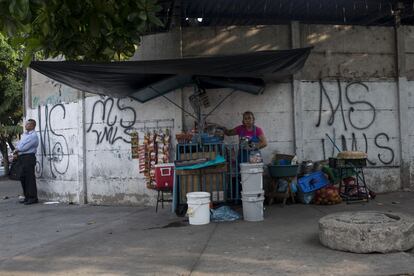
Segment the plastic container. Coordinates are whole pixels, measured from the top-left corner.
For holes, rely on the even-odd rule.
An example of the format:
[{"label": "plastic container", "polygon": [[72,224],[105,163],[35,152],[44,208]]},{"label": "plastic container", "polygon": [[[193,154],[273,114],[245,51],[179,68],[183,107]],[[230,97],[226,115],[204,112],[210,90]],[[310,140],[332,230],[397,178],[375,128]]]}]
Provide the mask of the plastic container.
[{"label": "plastic container", "polygon": [[300,190],[304,193],[309,193],[324,187],[328,185],[329,184],[329,180],[328,180],[325,175],[322,171],[318,171],[299,178],[298,181],[298,185]]},{"label": "plastic container", "polygon": [[263,188],[263,163],[241,163],[240,166],[241,179],[242,189],[243,192],[253,192],[264,189]]},{"label": "plastic container", "polygon": [[252,163],[263,163],[263,161],[261,153],[259,150],[251,150],[249,156],[249,162]]},{"label": "plastic container", "polygon": [[206,192],[191,192],[187,194],[187,203],[188,205],[187,214],[189,218],[189,224],[194,225],[202,225],[210,223],[210,193]]},{"label": "plastic container", "polygon": [[261,190],[260,191],[252,192],[241,192],[242,196],[243,216],[244,220],[249,221],[255,222],[256,221],[263,221],[264,219],[263,200],[264,202],[264,192],[265,191]]},{"label": "plastic container", "polygon": [[269,165],[268,168],[269,168],[269,172],[271,176],[276,178],[279,177],[292,177],[297,176],[298,172],[298,165]]},{"label": "plastic container", "polygon": [[174,180],[174,163],[167,163],[163,164],[156,164],[155,167],[155,174],[156,188],[159,189],[169,190],[173,188]]},{"label": "plastic container", "polygon": [[263,173],[263,168],[264,164],[262,163],[241,163],[240,166],[240,172],[243,173]]}]

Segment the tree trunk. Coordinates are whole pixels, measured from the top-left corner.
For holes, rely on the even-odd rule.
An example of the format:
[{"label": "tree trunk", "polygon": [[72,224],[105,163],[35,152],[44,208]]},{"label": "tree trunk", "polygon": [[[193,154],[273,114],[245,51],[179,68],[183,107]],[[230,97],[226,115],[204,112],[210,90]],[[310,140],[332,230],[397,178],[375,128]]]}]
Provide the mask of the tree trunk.
[{"label": "tree trunk", "polygon": [[8,175],[9,173],[9,167],[8,152],[7,145],[4,141],[0,141],[0,150],[3,157],[3,161],[5,173],[5,175]]},{"label": "tree trunk", "polygon": [[7,140],[7,144],[8,144],[12,152],[15,150],[15,147],[12,142],[12,138],[10,136]]},{"label": "tree trunk", "polygon": [[6,156],[7,156],[5,160],[4,165],[5,175],[9,175],[10,171],[9,172],[10,164],[9,166],[8,151],[6,146]]}]

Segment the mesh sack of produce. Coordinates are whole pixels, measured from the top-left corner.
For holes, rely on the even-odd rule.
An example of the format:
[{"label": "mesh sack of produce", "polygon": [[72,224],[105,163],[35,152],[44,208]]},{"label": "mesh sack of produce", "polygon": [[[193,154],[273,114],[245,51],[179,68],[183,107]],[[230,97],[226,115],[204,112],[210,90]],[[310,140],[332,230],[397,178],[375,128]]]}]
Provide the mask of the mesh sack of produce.
[{"label": "mesh sack of produce", "polygon": [[315,204],[320,205],[330,205],[337,204],[342,202],[342,200],[340,196],[339,191],[337,187],[331,185],[315,191],[314,202]]}]

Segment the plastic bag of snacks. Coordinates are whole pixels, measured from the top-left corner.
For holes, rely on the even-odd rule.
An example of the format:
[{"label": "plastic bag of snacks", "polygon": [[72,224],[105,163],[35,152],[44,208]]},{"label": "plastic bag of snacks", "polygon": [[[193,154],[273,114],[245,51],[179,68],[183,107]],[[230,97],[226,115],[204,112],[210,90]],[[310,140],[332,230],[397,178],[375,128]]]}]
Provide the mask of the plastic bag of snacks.
[{"label": "plastic bag of snacks", "polygon": [[323,188],[316,191],[315,192],[314,203],[318,205],[330,205],[337,204],[342,202],[342,198],[340,196],[338,188],[334,186],[327,186]]}]

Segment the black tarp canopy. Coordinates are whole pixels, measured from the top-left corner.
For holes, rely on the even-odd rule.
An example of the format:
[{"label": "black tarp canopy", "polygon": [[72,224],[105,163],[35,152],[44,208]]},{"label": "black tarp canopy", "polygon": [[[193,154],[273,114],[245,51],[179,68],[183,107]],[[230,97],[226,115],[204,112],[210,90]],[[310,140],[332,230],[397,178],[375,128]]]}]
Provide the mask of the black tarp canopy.
[{"label": "black tarp canopy", "polygon": [[255,94],[262,92],[265,86],[265,79],[281,79],[293,74],[302,68],[312,48],[301,48],[299,49],[268,51],[262,51],[236,55],[159,60],[143,61],[131,61],[98,63],[94,62],[44,61],[36,61],[31,63],[31,68],[52,79],[79,90],[91,93],[121,98],[130,97],[142,103],[181,87],[193,84],[203,88],[231,88]]}]

